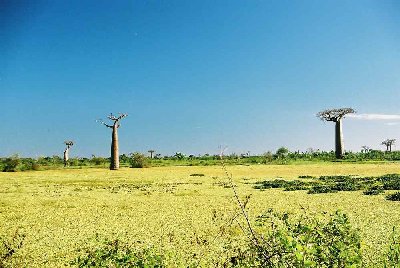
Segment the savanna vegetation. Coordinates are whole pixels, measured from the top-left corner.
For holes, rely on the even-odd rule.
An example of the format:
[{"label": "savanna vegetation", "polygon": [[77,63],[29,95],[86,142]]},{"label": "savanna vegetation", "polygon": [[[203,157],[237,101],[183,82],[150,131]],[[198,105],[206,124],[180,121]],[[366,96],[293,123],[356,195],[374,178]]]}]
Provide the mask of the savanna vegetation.
[{"label": "savanna vegetation", "polygon": [[[76,168],[72,164],[70,168],[46,170],[41,166],[40,171],[0,173],[0,267],[58,267],[62,266],[87,267],[318,267],[397,267],[400,255],[399,238],[400,217],[396,186],[400,175],[384,175],[398,173],[398,163],[365,161],[361,164],[348,161],[333,162],[293,160],[292,155],[302,155],[281,151],[284,155],[272,156],[273,160],[267,165],[250,162],[251,156],[239,159],[248,162],[244,165],[208,166],[189,166],[190,161],[206,161],[199,159],[153,159],[167,162],[164,166],[157,166],[148,158],[154,167],[129,169],[130,156],[119,171],[109,170],[107,161],[95,168]],[[333,187],[334,191],[309,192],[317,186]],[[6,161],[19,160],[20,167],[28,165],[29,161],[15,157]],[[51,158],[45,160],[61,166],[64,159]],[[182,161],[187,166],[172,166],[175,161]],[[238,158],[228,158],[226,162],[232,164]],[[93,159],[87,159],[91,166],[95,166]],[[379,194],[365,194],[375,189]],[[135,159],[141,161],[142,157],[135,154]],[[291,164],[283,165],[282,158]],[[252,158],[259,160],[261,156]]]}]

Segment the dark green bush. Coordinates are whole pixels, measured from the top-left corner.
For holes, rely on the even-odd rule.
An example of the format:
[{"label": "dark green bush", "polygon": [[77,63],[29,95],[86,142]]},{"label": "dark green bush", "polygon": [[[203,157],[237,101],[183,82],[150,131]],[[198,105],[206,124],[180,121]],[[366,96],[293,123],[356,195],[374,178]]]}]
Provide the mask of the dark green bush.
[{"label": "dark green bush", "polygon": [[155,268],[165,267],[163,263],[163,257],[155,252],[153,248],[138,249],[130,245],[119,240],[115,240],[111,241],[107,241],[95,248],[83,249],[80,255],[73,260],[71,264],[80,267],[120,267]]},{"label": "dark green bush", "polygon": [[383,193],[384,191],[383,187],[379,185],[375,185],[375,186],[370,187],[363,192],[364,195],[377,195]]},{"label": "dark green bush", "polygon": [[250,242],[246,253],[235,256],[230,260],[234,260],[233,265],[237,267],[361,267],[362,258],[361,249],[361,240],[357,230],[353,229],[346,215],[338,211],[324,220],[319,217],[310,217],[304,214],[302,217],[293,219],[286,213],[279,213],[269,210],[267,213],[259,217],[257,221],[259,226],[267,229],[262,234],[257,234],[254,240]]},{"label": "dark green bush", "polygon": [[352,180],[348,180],[350,181],[346,181],[337,183],[333,186],[335,190],[340,191],[356,191],[361,189],[362,187],[361,185]]},{"label": "dark green bush", "polygon": [[137,152],[130,154],[130,167],[133,168],[142,168],[149,167],[149,163],[147,158],[142,154],[138,152]]},{"label": "dark green bush", "polygon": [[206,176],[204,174],[200,173],[196,173],[189,175],[192,176],[196,176],[201,177]]},{"label": "dark green bush", "polygon": [[400,201],[400,192],[395,192],[397,193],[390,194],[386,196],[386,199],[392,201]]},{"label": "dark green bush", "polygon": [[20,170],[21,165],[21,161],[17,154],[13,156],[9,157],[4,160],[3,163],[3,172],[15,172]]}]

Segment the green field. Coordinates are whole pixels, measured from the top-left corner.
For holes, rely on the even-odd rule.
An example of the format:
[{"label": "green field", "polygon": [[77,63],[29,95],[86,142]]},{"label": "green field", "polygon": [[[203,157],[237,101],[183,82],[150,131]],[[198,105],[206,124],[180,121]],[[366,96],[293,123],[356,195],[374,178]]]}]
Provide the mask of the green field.
[{"label": "green field", "polygon": [[[230,254],[227,245],[240,246],[246,242],[246,237],[235,223],[229,224],[229,220],[238,208],[231,188],[227,187],[228,179],[220,166],[179,167],[175,166],[138,169],[124,168],[118,171],[90,168],[8,173],[0,173],[0,236],[9,237],[17,231],[25,236],[22,247],[12,256],[11,265],[33,267],[59,267],[68,265],[80,254],[79,249],[96,245],[96,239],[120,239],[144,247],[151,246],[167,255],[168,266],[175,267],[192,266],[212,267]],[[359,229],[362,238],[363,260],[366,265],[372,267],[382,266],[382,261],[393,226],[400,226],[400,202],[387,201],[384,195],[368,196],[359,191],[309,195],[304,191],[284,191],[280,189],[258,190],[253,188],[255,181],[280,178],[291,180],[301,175],[344,175],[375,176],[400,172],[400,166],[395,163],[367,164],[333,163],[319,163],[317,164],[228,166],[228,170],[232,175],[240,197],[251,195],[248,206],[251,222],[258,215],[270,208],[295,214],[300,212],[302,207],[308,212],[333,212],[339,208],[349,216],[352,226]],[[203,174],[206,176],[189,176],[192,174]]]}]

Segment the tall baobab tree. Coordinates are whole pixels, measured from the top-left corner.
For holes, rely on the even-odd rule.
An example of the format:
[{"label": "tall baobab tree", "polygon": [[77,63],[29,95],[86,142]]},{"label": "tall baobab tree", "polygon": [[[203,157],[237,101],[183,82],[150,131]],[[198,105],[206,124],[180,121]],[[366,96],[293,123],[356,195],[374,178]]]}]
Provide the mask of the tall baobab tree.
[{"label": "tall baobab tree", "polygon": [[110,169],[113,170],[118,170],[119,168],[119,154],[118,135],[118,131],[117,131],[120,126],[120,120],[127,116],[127,114],[123,114],[121,113],[117,116],[115,116],[111,113],[107,118],[112,121],[112,124],[108,124],[101,120],[97,120],[101,123],[107,127],[112,129],[112,133],[111,152],[111,158]]},{"label": "tall baobab tree", "polygon": [[384,140],[381,144],[386,146],[386,151],[390,152],[392,151],[392,147],[395,143],[396,139],[388,139]]},{"label": "tall baobab tree", "polygon": [[152,149],[147,151],[150,153],[150,157],[152,160],[153,157],[153,153],[156,151]]},{"label": "tall baobab tree", "polygon": [[66,146],[66,147],[63,153],[64,167],[66,167],[68,163],[69,157],[69,149],[73,146],[74,142],[72,141],[64,141],[64,143]]},{"label": "tall baobab tree", "polygon": [[342,120],[345,116],[346,115],[351,113],[355,113],[355,110],[351,108],[341,108],[337,109],[330,109],[324,110],[318,113],[317,112],[317,117],[324,121],[328,121],[336,123],[335,124],[335,154],[337,159],[339,159],[343,157],[344,149],[343,143],[342,124]]}]

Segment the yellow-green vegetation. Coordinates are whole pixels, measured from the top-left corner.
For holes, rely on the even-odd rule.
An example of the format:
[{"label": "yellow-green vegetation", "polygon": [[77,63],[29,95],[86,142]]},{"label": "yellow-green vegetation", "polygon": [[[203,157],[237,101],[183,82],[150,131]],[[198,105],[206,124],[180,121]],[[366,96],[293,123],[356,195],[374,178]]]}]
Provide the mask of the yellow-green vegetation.
[{"label": "yellow-green vegetation", "polygon": [[[137,169],[124,168],[117,171],[102,169],[71,169],[8,173],[0,173],[0,237],[12,239],[16,232],[24,236],[22,245],[6,263],[12,266],[45,267],[59,267],[71,264],[84,249],[96,247],[103,240],[113,241],[117,239],[141,248],[147,248],[162,254],[169,267],[194,266],[211,267],[222,264],[234,249],[247,244],[247,238],[232,218],[238,211],[238,206],[223,169],[218,166],[191,166],[185,167],[161,167]],[[400,173],[400,166],[394,163],[368,164],[328,163],[319,164],[228,166],[239,195],[242,200],[250,196],[247,207],[250,219],[254,227],[256,217],[271,208],[278,212],[288,212],[295,215],[305,210],[311,214],[323,212],[333,213],[339,209],[348,216],[353,227],[358,229],[362,240],[363,262],[368,267],[383,267],[383,259],[388,248],[393,227],[400,226],[400,202],[386,200],[385,195],[392,192],[379,195],[364,195],[362,191],[342,192],[310,195],[305,191],[284,191],[280,189],[270,189],[262,191],[253,188],[255,181],[280,178],[292,180],[300,176],[343,175],[378,176],[390,173]]]}]

